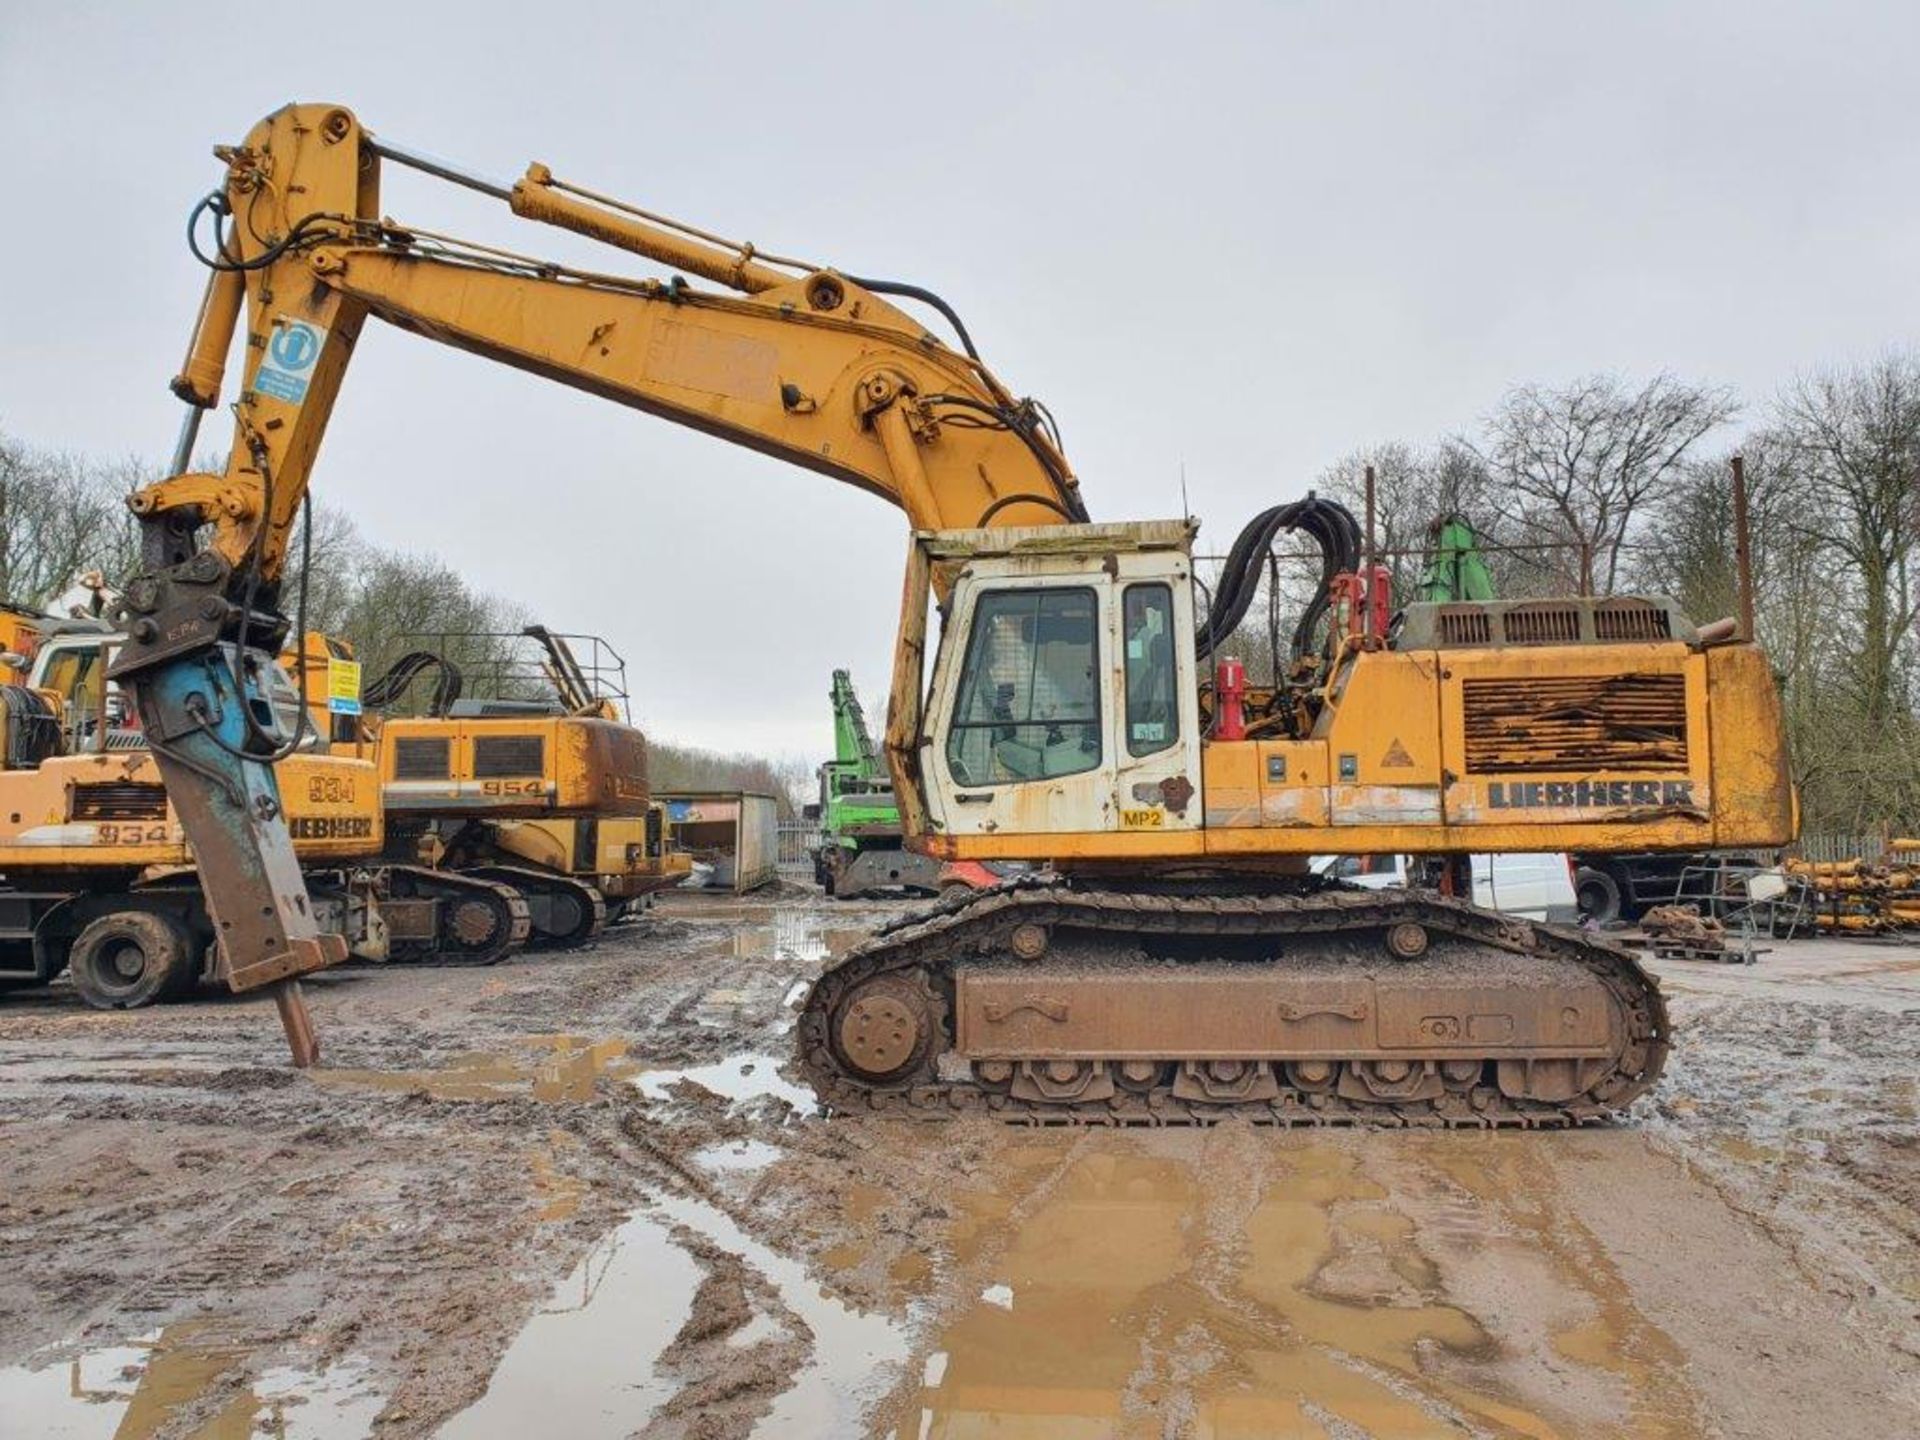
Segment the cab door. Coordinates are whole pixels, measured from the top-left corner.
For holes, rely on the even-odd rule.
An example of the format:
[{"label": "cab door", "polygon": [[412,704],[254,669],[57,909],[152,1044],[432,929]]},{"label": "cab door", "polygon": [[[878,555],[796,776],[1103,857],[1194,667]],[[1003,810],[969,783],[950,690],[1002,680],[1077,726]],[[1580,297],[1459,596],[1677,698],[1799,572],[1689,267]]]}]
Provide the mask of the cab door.
[{"label": "cab door", "polygon": [[1200,823],[1197,690],[1193,682],[1191,591],[1183,574],[1131,578],[1124,567],[1112,583],[1116,595],[1110,608],[1113,624],[1109,691],[1113,698],[1109,736],[1114,763],[1113,808],[1118,830],[1195,829]]}]

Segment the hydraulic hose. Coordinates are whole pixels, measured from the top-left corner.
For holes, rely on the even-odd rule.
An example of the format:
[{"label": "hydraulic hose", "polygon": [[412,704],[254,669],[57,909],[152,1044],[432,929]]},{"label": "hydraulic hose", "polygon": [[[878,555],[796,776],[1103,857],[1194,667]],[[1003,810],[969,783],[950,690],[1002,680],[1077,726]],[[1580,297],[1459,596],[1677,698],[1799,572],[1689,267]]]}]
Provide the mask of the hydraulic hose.
[{"label": "hydraulic hose", "polygon": [[1291,654],[1296,661],[1312,649],[1313,637],[1330,604],[1330,586],[1334,576],[1355,570],[1360,562],[1361,534],[1354,516],[1340,503],[1309,494],[1305,499],[1265,510],[1248,522],[1229,551],[1208,613],[1195,635],[1198,658],[1205,660],[1236,631],[1257,595],[1263,568],[1275,537],[1283,530],[1303,532],[1315,541],[1322,555],[1321,578],[1315,594],[1300,616],[1292,635]]}]

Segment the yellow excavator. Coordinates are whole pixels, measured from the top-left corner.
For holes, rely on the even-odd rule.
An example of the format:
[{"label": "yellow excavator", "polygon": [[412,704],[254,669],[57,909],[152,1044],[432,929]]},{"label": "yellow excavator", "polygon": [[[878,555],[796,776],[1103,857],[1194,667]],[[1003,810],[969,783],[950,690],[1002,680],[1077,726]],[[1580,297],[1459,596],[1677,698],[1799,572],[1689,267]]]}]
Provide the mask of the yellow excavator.
[{"label": "yellow excavator", "polygon": [[[629,722],[623,660],[599,637],[567,636],[535,624],[516,634],[433,636],[437,649],[413,649],[365,686],[335,684],[334,676],[359,674],[351,642],[308,631],[303,666],[313,724],[328,733],[333,753],[370,760],[378,766],[390,861],[425,864],[513,888],[527,906],[533,946],[561,949],[584,943],[652,893],[679,884],[691,873],[691,859],[671,851],[664,807],[650,799],[644,735]],[[437,674],[423,716],[390,713],[428,672]],[[477,647],[491,651],[480,670],[449,652]],[[575,640],[591,646],[588,665],[576,655]]]},{"label": "yellow excavator", "polygon": [[[318,448],[362,328],[370,318],[782,458],[899,504],[911,524],[885,745],[909,842],[940,859],[1047,859],[1052,870],[892,923],[816,979],[796,1027],[801,1068],[831,1109],[929,1116],[976,1108],[1028,1120],[1150,1124],[1244,1115],[1261,1121],[1556,1126],[1616,1112],[1655,1083],[1670,1043],[1659,989],[1628,954],[1593,937],[1480,910],[1446,892],[1350,891],[1304,875],[1312,853],[1697,849],[1782,844],[1795,827],[1776,692],[1765,658],[1746,635],[1696,627],[1667,600],[1630,598],[1412,606],[1392,624],[1351,514],[1314,496],[1264,510],[1239,534],[1206,597],[1198,593],[1191,522],[1092,523],[1048,412],[995,377],[952,308],[928,290],[763,253],[557,178],[545,165],[497,182],[368,132],[347,108],[307,103],[279,110],[217,154],[226,169],[188,225],[210,280],[176,392],[188,405],[175,475],[134,495],[146,566],[126,589],[132,641],[119,655],[230,943],[236,986],[282,979],[323,964],[265,760],[285,741],[255,715],[250,659],[287,633],[277,602]],[[381,171],[397,163],[668,269],[665,279],[559,264],[383,216]],[[1319,548],[1325,586],[1298,619],[1291,668],[1253,690],[1228,648],[1282,531]],[[199,415],[215,404],[236,330],[245,335],[232,456],[223,474],[184,472]],[[908,305],[939,313],[953,340],[939,336]]]},{"label": "yellow excavator", "polygon": [[[220,974],[222,956],[194,869],[194,858],[149,754],[148,739],[121,690],[105,676],[125,636],[97,614],[57,617],[18,607],[0,607],[0,654],[6,657],[0,709],[0,991],[44,984],[65,971],[83,1001],[97,1008],[131,1008],[179,996]],[[453,873],[390,853],[378,773],[370,758],[325,742],[326,726],[316,723],[278,763],[280,791],[317,926],[360,960],[489,964],[529,940],[530,908],[518,889],[480,875]],[[299,727],[298,656],[262,671],[263,697],[277,721],[291,732]]]},{"label": "yellow excavator", "polygon": [[[220,971],[215,922],[203,903],[187,841],[126,702],[103,678],[118,637],[98,618],[60,618],[9,605],[0,616],[0,647],[6,663],[0,690],[0,991],[42,985],[66,971],[82,999],[96,1008],[131,1008],[184,994]],[[297,859],[309,881],[309,914],[329,944],[383,957],[390,942],[384,911],[354,866],[381,846],[377,784],[372,765],[308,748],[282,757],[278,786]],[[269,667],[260,680],[263,699],[284,717],[297,703],[286,676]]]}]

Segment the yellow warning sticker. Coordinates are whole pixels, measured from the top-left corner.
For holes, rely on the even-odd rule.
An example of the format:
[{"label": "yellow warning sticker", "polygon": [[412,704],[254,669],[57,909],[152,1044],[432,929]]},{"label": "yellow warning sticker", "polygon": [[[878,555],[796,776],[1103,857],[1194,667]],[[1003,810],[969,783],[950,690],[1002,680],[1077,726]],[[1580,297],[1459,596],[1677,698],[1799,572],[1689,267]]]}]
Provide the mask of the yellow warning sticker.
[{"label": "yellow warning sticker", "polygon": [[356,661],[332,658],[328,661],[328,709],[333,713],[356,715],[361,714],[361,664]]}]

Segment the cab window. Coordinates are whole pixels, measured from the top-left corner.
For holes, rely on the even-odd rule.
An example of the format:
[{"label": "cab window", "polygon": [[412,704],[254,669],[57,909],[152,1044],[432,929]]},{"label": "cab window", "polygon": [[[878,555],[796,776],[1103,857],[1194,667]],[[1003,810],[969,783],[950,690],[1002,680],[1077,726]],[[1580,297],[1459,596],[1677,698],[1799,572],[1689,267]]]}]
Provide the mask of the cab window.
[{"label": "cab window", "polygon": [[1123,632],[1125,637],[1126,737],[1128,753],[1136,757],[1157,753],[1174,744],[1179,738],[1179,726],[1173,638],[1173,601],[1170,587],[1163,584],[1143,584],[1127,587],[1123,602]]},{"label": "cab window", "polygon": [[1101,758],[1097,641],[1097,599],[1086,587],[987,591],[977,602],[947,744],[947,758],[954,778],[962,785],[986,785],[1053,778],[1096,769]]}]

